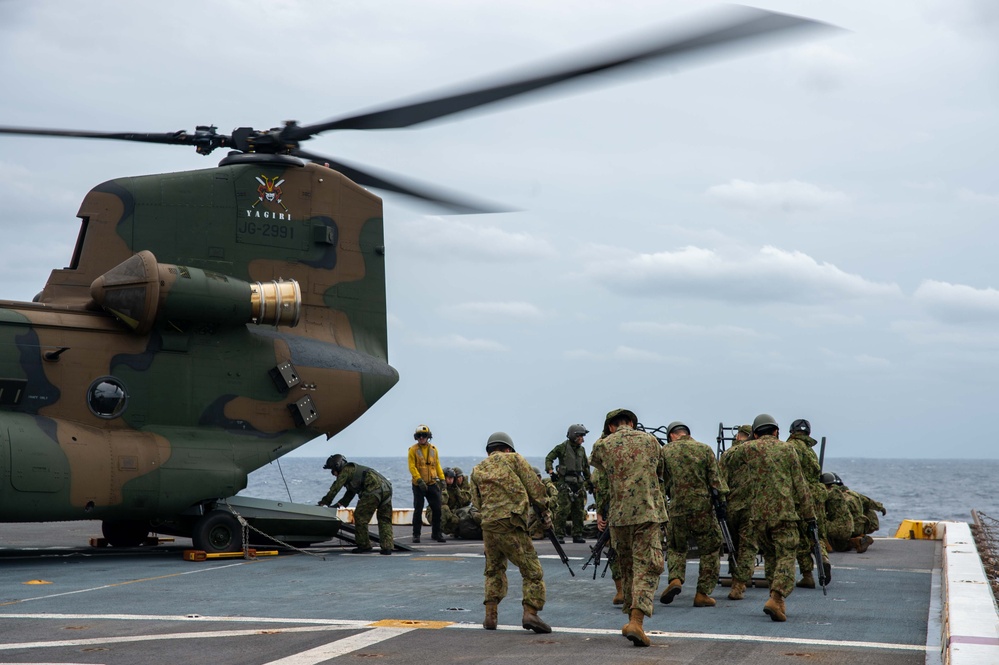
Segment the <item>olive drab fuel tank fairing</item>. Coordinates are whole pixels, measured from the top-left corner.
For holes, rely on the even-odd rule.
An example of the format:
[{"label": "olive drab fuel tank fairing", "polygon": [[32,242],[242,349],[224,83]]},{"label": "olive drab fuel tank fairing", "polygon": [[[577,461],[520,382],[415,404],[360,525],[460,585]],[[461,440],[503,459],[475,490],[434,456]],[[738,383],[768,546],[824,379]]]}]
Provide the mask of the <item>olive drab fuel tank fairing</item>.
[{"label": "olive drab fuel tank fairing", "polygon": [[69,268],[54,270],[35,303],[8,303],[0,309],[0,520],[155,519],[175,515],[206,499],[232,496],[246,486],[246,474],[318,436],[331,436],[349,425],[396,383],[399,375],[387,362],[382,201],[330,168],[275,156],[238,155],[225,159],[217,169],[116,179],[93,188],[82,203],[80,236]]}]

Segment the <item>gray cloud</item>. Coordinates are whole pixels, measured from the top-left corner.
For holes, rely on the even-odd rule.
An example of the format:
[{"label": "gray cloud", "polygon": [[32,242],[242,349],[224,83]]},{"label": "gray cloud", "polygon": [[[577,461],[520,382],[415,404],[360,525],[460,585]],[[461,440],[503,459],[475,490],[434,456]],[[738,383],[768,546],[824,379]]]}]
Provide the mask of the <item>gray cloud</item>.
[{"label": "gray cloud", "polygon": [[545,313],[535,305],[525,302],[468,302],[452,305],[440,306],[439,311],[448,318],[485,323],[499,323],[515,321],[526,322],[533,322],[545,319]]},{"label": "gray cloud", "polygon": [[766,183],[756,183],[733,178],[729,183],[710,187],[706,192],[708,196],[731,207],[763,212],[780,212],[787,213],[818,210],[847,203],[850,199],[845,193],[823,189],[816,185],[796,180]]},{"label": "gray cloud", "polygon": [[404,246],[404,251],[416,250],[437,260],[453,260],[499,262],[516,261],[534,261],[555,257],[555,251],[548,242],[526,233],[517,233],[505,231],[493,226],[441,217],[427,217],[399,225],[397,236]]},{"label": "gray cloud", "polygon": [[902,294],[897,284],[873,282],[846,272],[829,263],[821,263],[801,252],[783,250],[766,245],[755,254],[744,253],[724,256],[712,250],[692,247],[670,252],[646,253],[591,262],[585,270],[585,275],[608,289],[624,294],[649,297],[666,296],[681,296],[737,302],[786,302],[814,304],[863,298],[892,298]]},{"label": "gray cloud", "polygon": [[913,294],[914,301],[937,320],[950,324],[973,323],[993,323],[999,320],[999,290],[991,288],[979,289],[970,286],[932,280],[924,280]]}]

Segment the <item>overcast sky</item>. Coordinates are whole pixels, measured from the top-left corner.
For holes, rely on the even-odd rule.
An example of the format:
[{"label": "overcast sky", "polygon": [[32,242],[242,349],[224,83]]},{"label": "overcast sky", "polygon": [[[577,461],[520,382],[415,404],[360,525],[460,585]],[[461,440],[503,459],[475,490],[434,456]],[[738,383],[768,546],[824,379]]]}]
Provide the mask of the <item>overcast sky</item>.
[{"label": "overcast sky", "polygon": [[[997,457],[993,422],[999,377],[999,275],[994,258],[999,242],[999,122],[999,5],[989,0],[798,1],[754,5],[825,21],[845,30],[728,54],[710,61],[653,68],[406,130],[330,133],[311,141],[306,149],[410,176],[518,209],[495,215],[437,216],[392,195],[385,196],[390,358],[402,379],[369,413],[331,441],[312,442],[294,454],[402,455],[417,425],[429,424],[443,456],[480,455],[489,432],[506,430],[526,455],[545,455],[576,421],[597,432],[608,409],[630,407],[647,426],[685,420],[697,439],[713,444],[719,422],[735,426],[768,411],[785,431],[793,418],[808,418],[830,457]],[[0,52],[4,74],[0,125],[119,131],[174,131],[199,125],[272,127],[289,118],[311,123],[526,67],[687,19],[712,5],[701,2],[514,0],[485,3],[440,0],[364,2],[252,0],[153,2],[0,2]],[[113,177],[211,167],[223,153],[201,158],[191,148],[63,139],[0,137],[0,177],[5,184],[0,299],[31,300],[52,270],[68,264],[78,229],[75,212],[88,189]]]}]

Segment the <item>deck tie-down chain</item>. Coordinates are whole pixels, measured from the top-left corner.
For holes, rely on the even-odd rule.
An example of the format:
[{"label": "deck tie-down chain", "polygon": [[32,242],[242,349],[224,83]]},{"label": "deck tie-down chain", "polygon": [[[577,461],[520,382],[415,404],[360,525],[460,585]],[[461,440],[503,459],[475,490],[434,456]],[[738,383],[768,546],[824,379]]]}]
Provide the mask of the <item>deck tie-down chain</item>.
[{"label": "deck tie-down chain", "polygon": [[229,504],[227,499],[222,499],[228,509],[240,523],[242,531],[242,538],[244,559],[250,559],[249,546],[249,531],[251,530],[278,544],[283,547],[326,561],[326,557],[294,546],[280,540],[251,525]]}]

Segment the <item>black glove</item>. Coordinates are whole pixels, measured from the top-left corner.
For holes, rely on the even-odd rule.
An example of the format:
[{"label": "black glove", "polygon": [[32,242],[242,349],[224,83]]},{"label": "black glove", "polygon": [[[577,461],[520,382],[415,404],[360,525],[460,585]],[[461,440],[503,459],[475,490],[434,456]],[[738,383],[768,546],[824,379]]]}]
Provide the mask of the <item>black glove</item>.
[{"label": "black glove", "polygon": [[558,483],[559,479],[558,473],[553,470],[549,472],[550,477],[552,481]]},{"label": "black glove", "polygon": [[886,509],[883,506],[882,509],[879,511],[881,512],[884,517],[887,513]]},{"label": "black glove", "polygon": [[427,484],[422,478],[417,481],[417,486],[422,492],[426,492],[427,490]]},{"label": "black glove", "polygon": [[721,520],[727,520],[727,503],[724,501],[718,501],[715,507],[716,517]]}]

